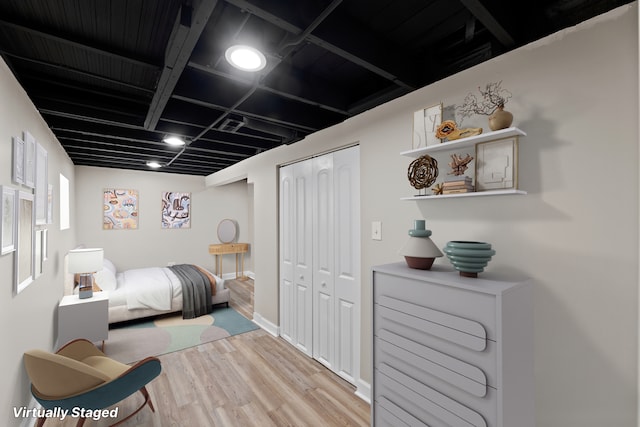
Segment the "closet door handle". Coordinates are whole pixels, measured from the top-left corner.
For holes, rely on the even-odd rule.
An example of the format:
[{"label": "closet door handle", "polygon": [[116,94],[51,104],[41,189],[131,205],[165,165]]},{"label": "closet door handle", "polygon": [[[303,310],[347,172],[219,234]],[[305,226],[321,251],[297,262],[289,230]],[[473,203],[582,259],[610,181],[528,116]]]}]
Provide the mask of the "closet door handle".
[{"label": "closet door handle", "polygon": [[300,280],[304,280],[304,276],[302,275],[300,275],[299,278]]},{"label": "closet door handle", "polygon": [[321,285],[322,287],[326,287],[326,282],[322,282]]}]

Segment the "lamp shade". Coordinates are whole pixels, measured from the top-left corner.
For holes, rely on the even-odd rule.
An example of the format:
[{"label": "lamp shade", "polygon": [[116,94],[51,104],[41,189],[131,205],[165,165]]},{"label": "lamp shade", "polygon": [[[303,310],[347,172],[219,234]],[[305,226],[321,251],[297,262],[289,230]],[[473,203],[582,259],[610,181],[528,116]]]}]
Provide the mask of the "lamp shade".
[{"label": "lamp shade", "polygon": [[103,266],[103,248],[87,248],[85,249],[75,249],[68,252],[68,273],[89,273],[102,270]]}]

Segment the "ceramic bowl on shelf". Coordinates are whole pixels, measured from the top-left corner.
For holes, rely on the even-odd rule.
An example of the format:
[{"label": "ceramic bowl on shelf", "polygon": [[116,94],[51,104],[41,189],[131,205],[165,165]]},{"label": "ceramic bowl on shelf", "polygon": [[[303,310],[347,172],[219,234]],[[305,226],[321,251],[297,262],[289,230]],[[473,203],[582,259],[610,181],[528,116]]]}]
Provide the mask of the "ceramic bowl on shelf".
[{"label": "ceramic bowl on shelf", "polygon": [[491,244],[485,242],[467,241],[449,241],[443,249],[443,251],[447,256],[454,268],[459,272],[461,276],[468,277],[477,277],[478,273],[483,272],[488,263],[496,252],[492,249]]}]

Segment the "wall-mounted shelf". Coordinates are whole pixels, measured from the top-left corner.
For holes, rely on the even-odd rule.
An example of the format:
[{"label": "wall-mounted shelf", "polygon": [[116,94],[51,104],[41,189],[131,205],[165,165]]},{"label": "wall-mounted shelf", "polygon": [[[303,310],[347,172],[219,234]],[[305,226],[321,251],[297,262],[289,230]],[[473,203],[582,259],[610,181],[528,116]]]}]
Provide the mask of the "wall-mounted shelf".
[{"label": "wall-mounted shelf", "polygon": [[489,132],[474,136],[452,141],[411,150],[401,152],[400,155],[416,158],[428,153],[441,151],[454,150],[470,147],[474,147],[476,144],[486,142],[497,140],[514,136],[526,136],[525,132],[515,127],[510,127],[510,128]]},{"label": "wall-mounted shelf", "polygon": [[[489,132],[474,136],[411,150],[401,152],[400,155],[414,158],[418,158],[426,154],[436,152],[458,150],[466,148],[473,148],[474,152],[477,144],[515,137],[517,142],[517,137],[522,136],[527,136],[525,132],[515,127]],[[495,196],[502,195],[524,195],[528,192],[512,188],[510,189],[502,189],[478,191],[467,193],[416,196],[404,197],[400,200],[426,200],[452,198],[469,197]]]},{"label": "wall-mounted shelf", "polygon": [[526,191],[514,189],[506,189],[502,190],[491,190],[457,194],[432,195],[416,196],[404,197],[400,200],[423,200],[442,199],[449,198],[472,197],[490,196],[511,195],[525,195],[528,193]]}]

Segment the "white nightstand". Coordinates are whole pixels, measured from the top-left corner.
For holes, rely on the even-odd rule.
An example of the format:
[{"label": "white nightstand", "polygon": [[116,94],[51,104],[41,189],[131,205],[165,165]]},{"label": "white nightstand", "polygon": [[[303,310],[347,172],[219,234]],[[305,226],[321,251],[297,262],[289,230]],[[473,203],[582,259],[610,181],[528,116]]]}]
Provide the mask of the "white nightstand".
[{"label": "white nightstand", "polygon": [[78,295],[65,295],[59,304],[58,311],[58,348],[70,341],[79,338],[84,338],[90,341],[95,342],[102,341],[102,346],[104,349],[104,340],[108,339],[108,292],[103,291],[99,292],[94,292],[92,298],[79,299]]}]

